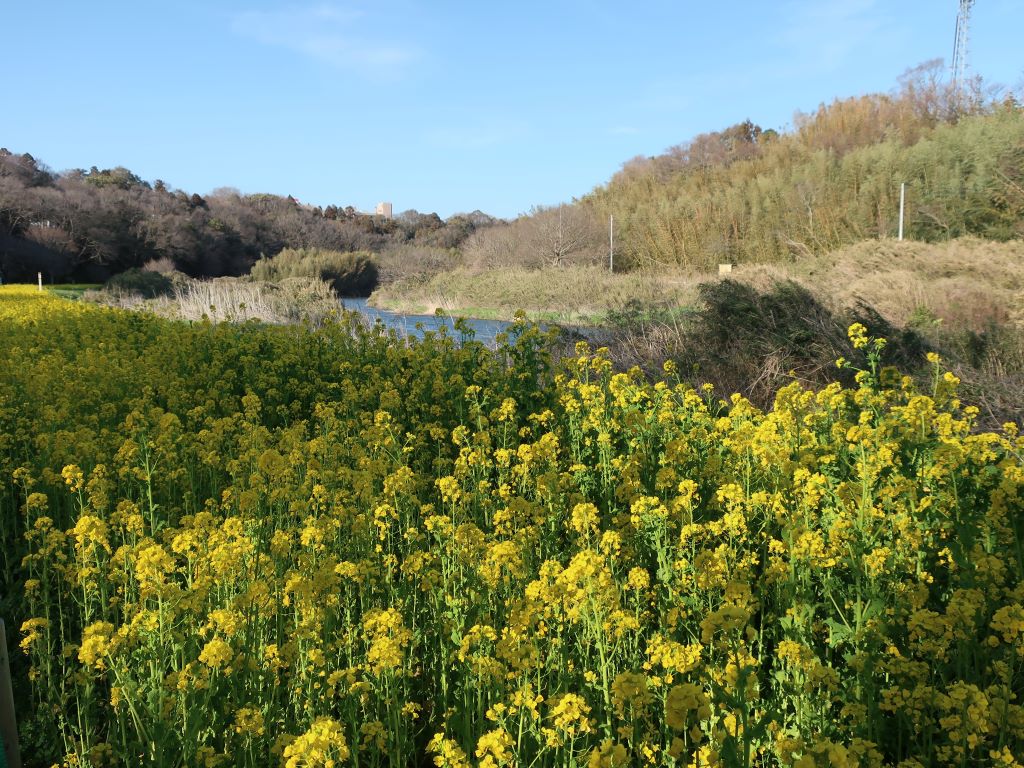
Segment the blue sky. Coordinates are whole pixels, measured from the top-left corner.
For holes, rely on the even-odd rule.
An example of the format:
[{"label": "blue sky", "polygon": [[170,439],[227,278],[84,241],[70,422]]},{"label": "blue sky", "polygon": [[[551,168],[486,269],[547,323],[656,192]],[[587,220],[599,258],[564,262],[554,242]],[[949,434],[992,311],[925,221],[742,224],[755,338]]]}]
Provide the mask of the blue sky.
[{"label": "blue sky", "polygon": [[[369,210],[380,200],[444,216],[477,209],[505,217],[586,194],[635,155],[652,155],[693,136],[749,118],[766,128],[787,128],[796,110],[808,111],[835,97],[890,90],[905,69],[930,59],[951,56],[958,0],[784,0],[780,2],[650,2],[635,4],[581,0],[512,3],[214,0],[10,3],[5,8],[0,63],[5,79],[0,118],[0,146],[34,155],[55,169],[125,166],[147,179],[202,194],[222,186],[294,196],[307,203],[350,205]],[[972,15],[971,66],[988,81],[1019,87],[1024,79],[1024,0],[978,0]]]}]

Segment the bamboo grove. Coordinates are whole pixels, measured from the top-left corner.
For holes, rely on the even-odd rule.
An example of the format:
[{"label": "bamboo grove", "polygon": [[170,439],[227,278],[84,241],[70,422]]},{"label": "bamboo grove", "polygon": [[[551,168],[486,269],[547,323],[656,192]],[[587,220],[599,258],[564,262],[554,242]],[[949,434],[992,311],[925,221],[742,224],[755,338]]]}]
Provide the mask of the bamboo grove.
[{"label": "bamboo grove", "polygon": [[553,364],[542,331],[520,322],[496,351],[445,334],[407,343],[342,316],[319,327],[179,323],[46,297],[24,288],[0,289],[0,445],[3,614],[15,620],[19,714],[28,765],[97,766],[642,766],[1017,766],[1024,760],[1023,441],[1010,424],[999,433],[977,432],[939,358],[925,390],[881,363],[886,345],[859,324],[850,328],[858,385],[809,391],[795,384],[780,389],[771,410],[678,383],[670,364],[659,382],[615,371],[604,353],[579,344],[575,355]]},{"label": "bamboo grove", "polygon": [[901,182],[906,184],[906,233],[911,239],[937,242],[968,235],[1006,241],[1024,235],[1024,110],[1013,99],[963,110],[942,102],[951,96],[907,83],[895,96],[873,95],[837,101],[797,120],[795,129],[784,133],[763,130],[748,121],[721,132],[702,135],[659,156],[632,160],[608,183],[582,199],[605,221],[615,215],[621,265],[706,268],[719,262],[770,263],[791,261],[865,240],[897,236]]}]

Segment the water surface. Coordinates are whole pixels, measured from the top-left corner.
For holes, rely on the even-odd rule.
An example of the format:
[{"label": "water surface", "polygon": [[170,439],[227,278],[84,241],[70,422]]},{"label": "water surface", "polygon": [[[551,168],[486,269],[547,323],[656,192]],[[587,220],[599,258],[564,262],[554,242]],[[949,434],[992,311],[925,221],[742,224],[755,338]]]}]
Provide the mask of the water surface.
[{"label": "water surface", "polygon": [[[379,321],[387,328],[396,330],[403,337],[421,338],[426,331],[439,331],[442,327],[447,329],[450,335],[457,337],[461,334],[455,329],[455,316],[445,315],[429,315],[405,314],[384,310],[369,306],[367,298],[344,298],[341,303],[345,309],[359,312],[372,322]],[[474,331],[474,339],[490,346],[495,346],[495,336],[505,330],[512,324],[506,321],[496,320],[466,319],[465,323]]]}]

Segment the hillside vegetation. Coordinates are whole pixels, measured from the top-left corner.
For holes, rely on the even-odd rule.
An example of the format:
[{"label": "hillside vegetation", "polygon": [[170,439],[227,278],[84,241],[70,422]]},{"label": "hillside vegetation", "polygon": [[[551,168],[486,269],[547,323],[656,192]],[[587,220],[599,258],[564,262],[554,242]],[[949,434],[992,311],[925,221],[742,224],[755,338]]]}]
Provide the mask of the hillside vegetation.
[{"label": "hillside vegetation", "polygon": [[[392,219],[361,213],[350,206],[309,206],[289,196],[244,193],[225,187],[204,196],[170,188],[164,181],[147,182],[126,168],[53,171],[27,153],[17,154],[0,148],[0,277],[6,282],[34,279],[41,271],[46,282],[101,281],[117,273],[155,263],[199,278],[246,274],[259,258],[275,256],[285,248],[414,253],[418,262],[442,259],[476,230],[491,225],[496,220],[479,212],[452,216],[445,222],[437,215],[406,211]],[[402,264],[390,261],[392,273]]]},{"label": "hillside vegetation", "polygon": [[720,262],[769,263],[797,261],[864,240],[893,237],[897,234],[900,184],[907,183],[906,237],[932,243],[968,235],[1004,241],[1024,235],[1024,112],[1013,98],[987,99],[979,84],[971,93],[958,92],[940,81],[940,65],[933,62],[907,74],[893,94],[875,94],[835,101],[808,115],[797,115],[793,129],[780,133],[748,122],[699,136],[656,157],[631,159],[613,179],[571,205],[537,211],[514,222],[476,234],[465,244],[466,265],[480,270],[516,264],[533,267],[608,262],[608,216],[616,217],[616,268],[709,268]]},{"label": "hillside vegetation", "polygon": [[841,123],[860,108],[873,116],[879,105],[867,99],[837,105],[823,112],[794,134],[769,141],[752,158],[718,166],[685,168],[662,182],[641,170],[633,170],[592,196],[596,209],[619,215],[625,255],[638,264],[701,266],[718,262],[763,263],[800,259],[866,239],[897,235],[900,183],[906,182],[908,191],[905,233],[912,240],[938,241],[969,234],[1004,241],[1024,234],[1024,112],[1015,106],[1001,107],[990,113],[963,117],[953,124],[939,124],[912,142],[887,130],[879,142],[844,150],[834,147],[827,135],[832,123]]}]

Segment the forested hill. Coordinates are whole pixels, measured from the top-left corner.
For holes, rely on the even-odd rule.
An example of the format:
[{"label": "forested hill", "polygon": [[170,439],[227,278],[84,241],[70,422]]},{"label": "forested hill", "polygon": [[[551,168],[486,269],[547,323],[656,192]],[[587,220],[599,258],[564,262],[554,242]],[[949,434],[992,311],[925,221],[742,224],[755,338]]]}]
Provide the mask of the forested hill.
[{"label": "forested hill", "polygon": [[781,134],[747,122],[719,132],[702,135],[661,155],[629,161],[611,181],[580,201],[598,221],[615,215],[623,263],[707,266],[721,261],[770,262],[823,252],[860,240],[897,235],[900,183],[906,182],[906,235],[931,242],[969,234],[1003,241],[1024,235],[1024,111],[1012,96],[987,96],[979,86],[969,93],[958,92],[940,81],[942,70],[934,61],[910,72],[893,93],[840,100],[807,115],[797,115],[793,129]]},{"label": "forested hill", "polygon": [[319,248],[343,251],[379,251],[411,244],[433,249],[453,249],[478,228],[496,221],[482,212],[454,216],[444,222],[436,215],[408,211],[392,219],[358,213],[352,208],[306,206],[292,198],[268,194],[243,195],[234,190],[218,190],[205,197],[170,188],[159,180],[150,185],[126,168],[79,170],[53,173],[29,154],[15,154],[0,148],[0,273],[5,281],[33,279],[39,270],[48,281],[74,280],[100,281],[115,273],[165,259],[177,269],[197,277],[245,274],[261,255],[271,256],[286,248]]}]

